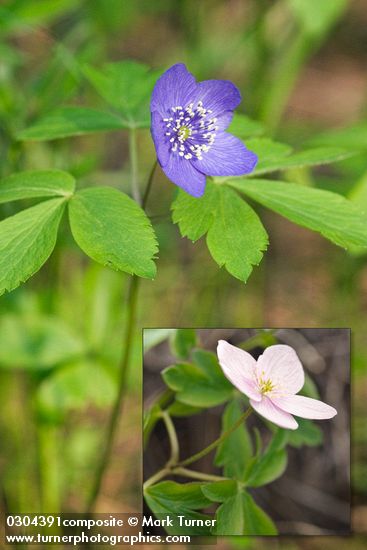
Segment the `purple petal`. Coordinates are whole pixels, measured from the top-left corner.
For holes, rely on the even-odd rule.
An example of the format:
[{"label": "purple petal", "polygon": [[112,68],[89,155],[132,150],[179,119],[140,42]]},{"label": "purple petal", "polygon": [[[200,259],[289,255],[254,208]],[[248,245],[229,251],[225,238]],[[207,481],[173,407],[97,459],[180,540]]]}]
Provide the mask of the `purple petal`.
[{"label": "purple petal", "polygon": [[328,419],[334,417],[337,413],[336,409],[319,400],[314,399],[298,395],[288,395],[290,396],[270,397],[275,405],[284,411],[308,419]]},{"label": "purple petal", "polygon": [[153,111],[151,118],[151,132],[154,144],[156,149],[157,155],[159,162],[162,167],[166,165],[169,159],[169,154],[170,146],[169,141],[165,139],[165,132],[166,128],[163,122],[160,114],[156,111]]},{"label": "purple petal", "polygon": [[168,162],[162,168],[167,177],[174,183],[186,191],[186,192],[195,197],[201,197],[204,193],[206,181],[205,175],[194,168],[188,160],[176,154],[170,154]]},{"label": "purple petal", "polygon": [[223,131],[226,130],[232,121],[233,117],[233,111],[226,111],[216,117],[217,119],[215,126],[217,126],[219,131]]},{"label": "purple petal", "polygon": [[216,137],[214,142],[207,153],[203,153],[202,160],[194,160],[192,161],[196,168],[206,174],[212,176],[234,176],[248,174],[254,169],[257,161],[257,156],[252,152],[246,149],[245,145],[237,138],[230,134],[223,132],[219,132]]},{"label": "purple petal", "polygon": [[184,106],[191,102],[197,86],[194,76],[188,72],[184,64],[180,63],[174,65],[163,74],[157,81],[153,90],[151,101],[151,111],[158,111],[162,116],[166,116],[167,112],[173,107]]},{"label": "purple petal", "polygon": [[221,339],[218,343],[217,352],[219,363],[225,375],[232,384],[243,393],[256,401],[261,400],[261,395],[257,387],[255,379],[255,373],[256,361],[249,353],[234,346]]},{"label": "purple petal", "polygon": [[298,424],[291,414],[287,413],[280,409],[267,397],[263,396],[262,400],[258,402],[251,399],[250,403],[254,410],[268,420],[281,427],[281,428],[292,429],[298,429]]},{"label": "purple petal", "polygon": [[304,386],[304,373],[302,365],[294,349],[286,345],[274,345],[268,347],[258,359],[256,369],[258,379],[269,380],[276,386],[275,390],[287,394],[295,394]]},{"label": "purple petal", "polygon": [[232,110],[232,111],[238,106],[241,101],[241,95],[237,87],[232,82],[225,80],[208,80],[197,83],[196,92],[191,100],[196,105],[198,101],[202,101],[204,109],[212,111],[211,117],[216,117],[225,111]]}]

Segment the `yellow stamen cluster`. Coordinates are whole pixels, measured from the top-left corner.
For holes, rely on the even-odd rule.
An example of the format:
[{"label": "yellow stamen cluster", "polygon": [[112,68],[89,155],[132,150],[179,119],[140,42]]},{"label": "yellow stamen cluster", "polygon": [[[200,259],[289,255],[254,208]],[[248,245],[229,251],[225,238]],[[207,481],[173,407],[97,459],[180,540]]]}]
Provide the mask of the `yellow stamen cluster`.
[{"label": "yellow stamen cluster", "polygon": [[262,395],[273,391],[275,387],[271,380],[270,379],[266,380],[265,380],[261,377],[259,380],[259,389]]},{"label": "yellow stamen cluster", "polygon": [[191,134],[191,129],[184,125],[180,127],[177,133],[178,133],[179,141],[183,141],[182,142],[186,141]]}]

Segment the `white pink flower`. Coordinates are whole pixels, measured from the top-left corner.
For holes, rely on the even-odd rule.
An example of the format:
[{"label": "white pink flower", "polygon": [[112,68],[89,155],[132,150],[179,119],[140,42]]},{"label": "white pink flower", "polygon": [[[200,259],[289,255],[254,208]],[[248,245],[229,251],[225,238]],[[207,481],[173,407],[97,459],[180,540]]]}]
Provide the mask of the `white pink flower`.
[{"label": "white pink flower", "polygon": [[248,397],[254,410],[267,419],[283,428],[292,429],[298,429],[298,424],[292,415],[310,419],[328,419],[334,417],[337,413],[336,409],[321,401],[296,394],[302,389],[305,380],[303,367],[294,349],[286,345],[274,345],[267,348],[257,361],[247,352],[223,340],[219,340],[217,350],[219,363],[225,375],[233,385]]}]

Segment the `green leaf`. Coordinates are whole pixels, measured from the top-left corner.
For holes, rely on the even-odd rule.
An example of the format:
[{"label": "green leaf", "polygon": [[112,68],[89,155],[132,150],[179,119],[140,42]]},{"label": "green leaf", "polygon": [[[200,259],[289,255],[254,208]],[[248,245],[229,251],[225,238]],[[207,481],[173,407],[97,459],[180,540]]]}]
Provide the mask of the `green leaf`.
[{"label": "green leaf", "polygon": [[201,487],[203,493],[210,501],[217,502],[223,502],[236,494],[238,490],[238,486],[235,480],[224,480],[211,483],[207,483]]},{"label": "green leaf", "polygon": [[[214,462],[217,466],[222,467],[225,476],[240,480],[244,479],[245,473],[250,459],[252,455],[252,446],[250,437],[247,431],[245,423],[238,428],[218,446]],[[226,431],[235,424],[243,412],[237,400],[234,400],[226,406],[222,419],[222,433]]]},{"label": "green leaf", "polygon": [[229,399],[233,393],[233,387],[219,370],[220,368],[214,355],[213,356],[210,371],[207,364],[206,367],[197,363],[195,364],[184,363],[166,368],[162,373],[163,378],[167,386],[176,392],[176,400],[192,407],[211,407],[222,403]]},{"label": "green leaf", "polygon": [[244,535],[277,535],[277,529],[270,517],[257,505],[249,493],[244,492],[243,497],[244,523]]},{"label": "green leaf", "polygon": [[171,341],[172,352],[180,359],[188,359],[189,356],[192,349],[196,345],[197,341],[196,333],[195,329],[177,329],[172,338]]},{"label": "green leaf", "polygon": [[[292,154],[292,149],[289,145],[277,142],[267,138],[255,138],[246,140],[246,146],[252,151],[257,154],[259,160],[255,168],[251,174],[251,177],[266,173],[296,168],[326,164],[343,160],[354,155],[351,151],[335,147],[320,147]],[[220,181],[224,181],[229,178],[215,178]]]},{"label": "green leaf", "polygon": [[49,257],[53,250],[56,242],[58,227],[63,213],[65,201],[64,199],[52,199],[16,214],[0,222],[0,295],[7,291],[13,290],[28,279],[39,270]]},{"label": "green leaf", "polygon": [[238,491],[235,495],[230,497],[224,501],[225,502],[218,507],[216,514],[216,525],[213,531],[215,535],[221,536],[232,535],[243,535],[245,530],[245,518],[243,505],[244,503],[243,498],[243,494]]},{"label": "green leaf", "polygon": [[264,129],[263,125],[259,122],[251,119],[245,115],[240,113],[234,113],[233,119],[227,131],[241,139],[259,135],[263,133]]},{"label": "green leaf", "polygon": [[201,488],[202,484],[198,482],[192,482],[181,484],[171,481],[164,481],[151,486],[145,490],[145,494],[150,496],[150,498],[161,499],[167,502],[171,502],[173,507],[175,510],[181,508],[182,506],[189,509],[200,509],[210,504],[209,500],[203,495]]},{"label": "green leaf", "polygon": [[250,140],[246,143],[250,150],[252,150],[258,154],[259,161],[253,172],[250,175],[253,176],[271,172],[289,170],[287,169],[298,168],[328,164],[344,160],[354,155],[355,153],[347,150],[333,147],[323,147],[307,150],[297,153],[287,155],[275,155],[271,158],[263,157],[256,147],[252,146]]},{"label": "green leaf", "polygon": [[74,238],[82,250],[93,259],[103,265],[108,265],[114,269],[123,271],[143,277],[154,278],[156,269],[153,259],[157,249],[154,231],[149,220],[143,210],[127,195],[110,187],[95,187],[86,189],[75,194],[69,204],[70,225]]},{"label": "green leaf", "polygon": [[245,341],[236,345],[244,350],[249,351],[256,347],[261,347],[265,348],[278,343],[277,339],[274,335],[273,329],[261,329],[259,332]]},{"label": "green leaf", "polygon": [[221,368],[218,362],[217,354],[201,349],[197,349],[192,352],[192,357],[193,361],[200,369],[211,381],[219,386],[223,386],[234,389],[233,388],[232,384],[228,382],[227,378],[225,377]]},{"label": "green leaf", "polygon": [[284,448],[288,440],[289,435],[287,430],[278,429],[264,453],[252,466],[250,470],[247,474],[246,485],[250,487],[257,487],[268,484],[278,478],[284,473],[287,463],[287,454]]},{"label": "green leaf", "polygon": [[257,505],[253,499],[241,486],[230,480],[202,485],[202,490],[203,494],[213,501],[222,503],[218,508],[216,512],[216,526],[212,530],[213,534],[220,536],[233,535],[273,535],[277,534],[277,530],[274,524],[267,514]]},{"label": "green leaf", "polygon": [[85,351],[85,346],[78,336],[72,333],[68,326],[64,325],[57,317],[20,314],[8,314],[0,317],[0,366],[13,369],[15,368],[36,370],[49,369],[59,364],[73,359]]},{"label": "green leaf", "polygon": [[[246,140],[246,147],[258,156],[258,162],[254,170],[251,174],[266,169],[269,165],[270,167],[275,163],[283,162],[285,158],[291,154],[292,148],[290,145],[273,141],[269,138],[254,138]],[[227,179],[226,177],[221,179]]]},{"label": "green leaf", "polygon": [[174,527],[167,526],[166,531],[170,534],[210,535],[210,528],[206,526],[196,526],[186,527],[177,525],[177,515],[183,515],[188,519],[200,519],[205,520],[210,518],[203,514],[194,511],[209,506],[210,501],[206,498],[201,490],[201,483],[190,483],[180,484],[170,481],[165,481],[149,487],[144,491],[144,496],[147,503],[152,512],[159,518],[166,518],[168,515],[174,522]]},{"label": "green leaf", "polygon": [[124,121],[119,117],[111,113],[99,111],[94,109],[72,106],[66,106],[57,109],[39,120],[29,127],[20,131],[17,135],[17,139],[23,141],[39,141],[50,140],[93,133],[103,131],[115,130],[128,127]]},{"label": "green leaf", "polygon": [[295,223],[321,233],[326,238],[338,245],[347,248],[353,245],[367,246],[367,227],[365,221],[365,217],[355,204],[342,196],[331,192],[290,183],[262,179],[250,180],[238,178],[227,181],[227,184],[241,191],[259,203],[271,209]]},{"label": "green leaf", "polygon": [[150,125],[150,110],[149,106],[150,98],[154,85],[160,75],[160,71],[152,71],[145,65],[131,61],[122,61],[124,62],[111,63],[106,65],[101,69],[97,69],[91,66],[86,66],[84,72],[89,81],[103,98],[112,106],[120,112],[123,117],[125,126],[131,128],[148,128]]},{"label": "green leaf", "polygon": [[148,411],[144,413],[143,424],[143,434],[144,448],[145,448],[149,440],[150,435],[152,432],[157,422],[161,419],[162,415],[162,409],[158,404],[154,404]]},{"label": "green leaf", "polygon": [[204,197],[199,199],[190,197],[181,190],[173,204],[173,222],[178,223],[182,237],[186,236],[195,241],[207,232],[207,242],[208,248],[214,260],[218,263],[220,267],[225,266],[228,272],[237,278],[245,282],[251,273],[253,265],[257,265],[262,259],[262,252],[266,249],[268,242],[267,234],[258,217],[249,205],[236,194],[223,185],[215,185],[208,181]]},{"label": "green leaf", "polygon": [[204,197],[196,198],[181,190],[179,190],[176,198],[172,205],[172,216],[173,222],[179,225],[180,232],[183,237],[187,237],[194,242],[195,242],[207,233],[214,221],[217,211],[217,206],[219,198],[219,186],[214,185],[207,181]]},{"label": "green leaf", "polygon": [[327,131],[312,138],[308,143],[312,145],[341,147],[348,150],[362,151],[367,149],[367,122],[359,122],[361,123],[346,127]]},{"label": "green leaf", "polygon": [[[349,198],[358,208],[364,212],[364,216],[367,224],[367,172],[365,172],[352,189],[349,194]],[[353,255],[357,256],[365,254],[366,250],[363,248],[357,247],[353,247],[350,251]]]},{"label": "green leaf", "polygon": [[292,430],[289,435],[288,443],[292,446],[298,448],[302,447],[303,445],[312,447],[321,445],[323,440],[323,433],[321,429],[314,423],[312,421],[300,418],[296,418],[299,425],[298,430]]},{"label": "green leaf", "polygon": [[[366,214],[367,210],[367,170],[353,187],[350,191],[349,196],[350,200],[354,201]],[[367,220],[367,214],[366,217]]]},{"label": "green leaf", "polygon": [[215,219],[208,232],[207,243],[211,255],[220,267],[224,266],[230,274],[242,281],[246,282],[252,271],[253,265],[258,265],[262,259],[263,251],[267,249],[268,239],[267,234],[259,218],[252,208],[235,193],[229,193],[222,187],[219,194],[219,200]]},{"label": "green leaf", "polygon": [[177,329],[170,329],[172,328],[164,329],[152,329],[144,329],[143,334],[143,343],[144,353],[145,353],[168,338],[173,334],[175,334]]},{"label": "green leaf", "polygon": [[35,171],[27,171],[14,174],[0,180],[0,203],[4,203],[21,199],[41,197],[57,196],[62,197],[69,197],[74,193],[75,187],[75,178],[66,172],[56,170],[50,171],[37,170]]},{"label": "green leaf", "polygon": [[117,391],[116,385],[110,374],[108,374],[102,365],[86,361],[82,361],[56,370],[40,384],[37,395],[37,404],[39,412],[46,416],[58,413],[64,413],[73,410],[82,410],[92,405],[93,407],[104,408],[110,406],[114,401]]},{"label": "green leaf", "polygon": [[168,408],[167,410],[170,415],[170,416],[179,417],[185,417],[194,415],[200,413],[203,409],[199,407],[194,407],[180,402],[178,401],[174,401]]}]

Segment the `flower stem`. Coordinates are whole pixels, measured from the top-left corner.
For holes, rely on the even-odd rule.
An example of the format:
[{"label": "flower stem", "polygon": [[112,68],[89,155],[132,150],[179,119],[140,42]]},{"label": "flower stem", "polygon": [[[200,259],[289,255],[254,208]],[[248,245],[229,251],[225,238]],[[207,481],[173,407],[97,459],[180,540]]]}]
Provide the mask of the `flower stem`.
[{"label": "flower stem", "polygon": [[146,480],[146,481],[143,485],[143,491],[145,491],[149,486],[153,485],[162,479],[170,474],[171,474],[171,470],[167,468],[163,468],[157,472],[152,476]]},{"label": "flower stem", "polygon": [[150,173],[145,191],[142,202],[142,208],[145,209],[150,191],[154,178],[155,173],[158,163],[157,159],[152,168]]},{"label": "flower stem", "polygon": [[59,484],[58,454],[57,449],[58,437],[57,428],[44,422],[38,422],[37,428],[37,432],[39,459],[39,472],[41,483],[41,509],[48,513],[57,513],[61,511]]},{"label": "flower stem", "polygon": [[179,445],[175,428],[171,418],[167,411],[162,411],[161,417],[165,424],[167,431],[170,443],[171,449],[171,456],[167,466],[172,464],[176,464],[179,460]]},{"label": "flower stem", "polygon": [[226,479],[228,479],[220,476],[219,476],[207,474],[200,472],[195,471],[184,468],[177,467],[172,470],[173,474],[200,480],[205,481],[222,481]]},{"label": "flower stem", "polygon": [[[119,369],[120,373],[118,392],[115,404],[111,413],[107,428],[106,437],[101,457],[97,470],[95,479],[87,506],[87,513],[91,513],[93,510],[100,491],[104,475],[110,460],[115,434],[118,426],[118,421],[120,416],[126,389],[127,377],[130,364],[131,353],[136,322],[137,307],[140,278],[134,275],[129,280],[127,296],[127,317],[125,329],[123,337],[123,351]],[[149,177],[143,201],[143,207],[147,206],[146,205],[153,180],[156,164],[155,163]]]},{"label": "flower stem", "polygon": [[135,327],[137,303],[137,298],[140,279],[135,275],[130,278],[127,299],[127,319],[125,331],[123,339],[123,353],[120,365],[120,377],[117,398],[111,414],[107,429],[106,438],[100,462],[98,467],[94,485],[89,499],[87,512],[91,512],[94,509],[95,503],[99,494],[105,472],[109,462],[112,450],[114,438],[118,424],[119,419],[126,387],[127,375],[129,365]]},{"label": "flower stem", "polygon": [[228,479],[224,477],[202,473],[184,468],[178,467],[171,468],[167,467],[164,467],[152,476],[144,483],[143,488],[144,492],[149,486],[153,485],[162,479],[170,475],[174,475],[194,479],[201,481],[206,481],[210,482],[221,481]]},{"label": "flower stem", "polygon": [[219,445],[230,435],[238,428],[241,426],[244,421],[248,418],[252,411],[252,407],[248,407],[248,408],[241,416],[233,426],[232,426],[218,438],[214,441],[208,446],[197,453],[180,462],[178,465],[180,467],[188,465],[196,461],[210,453],[214,449]]},{"label": "flower stem", "polygon": [[131,181],[131,185],[132,195],[135,201],[140,205],[141,203],[141,198],[139,186],[138,181],[138,167],[137,144],[137,133],[136,129],[132,128],[129,132],[129,151],[130,161]]}]

